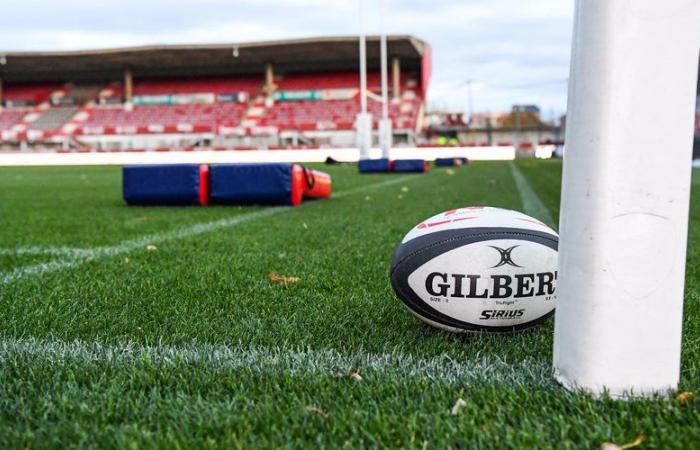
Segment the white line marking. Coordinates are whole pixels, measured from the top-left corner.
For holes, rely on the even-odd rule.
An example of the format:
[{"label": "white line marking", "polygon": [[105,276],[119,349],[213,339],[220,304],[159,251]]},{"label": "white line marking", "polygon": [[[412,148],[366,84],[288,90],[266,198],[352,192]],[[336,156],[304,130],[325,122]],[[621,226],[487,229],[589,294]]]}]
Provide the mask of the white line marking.
[{"label": "white line marking", "polygon": [[532,359],[516,362],[510,362],[496,356],[474,360],[457,360],[445,355],[429,358],[422,358],[398,352],[381,353],[343,352],[332,349],[326,349],[246,348],[231,346],[194,343],[176,347],[165,345],[146,346],[131,342],[115,345],[106,345],[98,343],[47,341],[30,338],[0,338],[0,361],[22,360],[30,362],[38,359],[56,366],[105,364],[111,367],[133,367],[145,362],[149,365],[175,369],[183,365],[202,366],[208,370],[243,371],[257,373],[283,373],[292,375],[317,374],[330,376],[339,374],[348,375],[356,370],[366,379],[415,378],[447,383],[465,383],[474,382],[504,385],[554,386],[549,361]]},{"label": "white line marking", "polygon": [[[4,273],[0,273],[0,284],[5,285],[25,277],[41,275],[67,269],[78,266],[88,261],[114,256],[140,249],[145,249],[148,245],[183,239],[202,234],[234,226],[242,223],[288,211],[293,211],[292,207],[273,207],[210,222],[196,224],[175,230],[152,234],[130,240],[124,241],[114,246],[96,247],[89,250],[63,259],[21,267]],[[412,179],[408,175],[368,185],[362,186],[337,193],[331,198],[340,198],[360,192],[399,183]],[[310,205],[317,204],[313,201]]]},{"label": "white line marking", "polygon": [[540,220],[554,229],[556,229],[554,221],[548,209],[544,204],[536,193],[532,188],[524,175],[512,160],[509,164],[513,178],[515,182],[520,195],[523,208],[525,213]]},{"label": "white line marking", "polygon": [[43,255],[68,257],[85,254],[92,249],[66,247],[60,246],[31,246],[29,247],[0,248],[0,256],[12,256],[35,255]]}]

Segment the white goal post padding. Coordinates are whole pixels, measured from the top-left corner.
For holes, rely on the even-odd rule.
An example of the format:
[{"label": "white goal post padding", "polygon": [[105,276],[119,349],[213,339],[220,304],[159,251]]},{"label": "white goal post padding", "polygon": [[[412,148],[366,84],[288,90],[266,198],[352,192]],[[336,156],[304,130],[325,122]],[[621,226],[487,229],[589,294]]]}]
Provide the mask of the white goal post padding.
[{"label": "white goal post padding", "polygon": [[647,395],[677,388],[679,378],[682,317],[694,116],[700,40],[700,2],[696,0],[577,0],[573,41],[560,224],[560,265],[555,323],[554,362],[555,377],[566,386],[598,394],[625,395]]}]

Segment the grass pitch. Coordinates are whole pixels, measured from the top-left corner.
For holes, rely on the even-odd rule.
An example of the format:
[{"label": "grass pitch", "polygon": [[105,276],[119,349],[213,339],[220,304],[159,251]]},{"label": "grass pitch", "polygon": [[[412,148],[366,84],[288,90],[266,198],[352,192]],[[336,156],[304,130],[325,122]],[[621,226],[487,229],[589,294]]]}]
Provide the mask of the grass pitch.
[{"label": "grass pitch", "polygon": [[[334,176],[334,198],[293,208],[130,208],[121,201],[121,176],[119,168],[0,168],[0,448],[86,447],[115,448],[387,447],[424,448],[596,448],[604,441],[629,442],[642,433],[646,438],[643,448],[700,448],[700,398],[681,405],[672,397],[621,402],[568,393],[550,379],[553,323],[516,335],[454,335],[431,328],[410,315],[390,289],[388,269],[395,245],[414,224],[436,213],[463,205],[490,205],[522,210],[542,208],[557,220],[561,169],[559,162],[520,161],[514,169],[510,163],[478,163],[451,171],[440,169],[425,175],[357,175],[355,167],[325,167]],[[683,346],[682,391],[698,391],[700,380],[700,173],[694,173]],[[300,279],[286,284],[270,282],[269,273]],[[460,397],[465,402],[456,416],[450,411]]]}]

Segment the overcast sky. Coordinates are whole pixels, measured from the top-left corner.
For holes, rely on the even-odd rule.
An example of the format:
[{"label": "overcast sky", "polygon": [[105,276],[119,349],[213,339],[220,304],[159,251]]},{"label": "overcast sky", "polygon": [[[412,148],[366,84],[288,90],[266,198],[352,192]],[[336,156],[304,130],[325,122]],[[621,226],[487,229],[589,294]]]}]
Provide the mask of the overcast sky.
[{"label": "overcast sky", "polygon": [[[457,111],[468,109],[468,90],[464,82],[472,79],[474,111],[496,111],[509,109],[512,103],[535,103],[541,106],[545,117],[564,112],[566,104],[566,92],[574,0],[386,0],[386,28],[389,33],[414,35],[427,41],[433,49],[433,77],[429,92],[429,102]],[[6,0],[0,19],[0,50],[66,50],[166,43],[229,43],[312,36],[357,34],[359,29],[358,0],[126,0],[110,1],[78,0],[37,0],[29,1]],[[364,0],[366,7],[365,27],[369,34],[380,31],[379,0]]]}]

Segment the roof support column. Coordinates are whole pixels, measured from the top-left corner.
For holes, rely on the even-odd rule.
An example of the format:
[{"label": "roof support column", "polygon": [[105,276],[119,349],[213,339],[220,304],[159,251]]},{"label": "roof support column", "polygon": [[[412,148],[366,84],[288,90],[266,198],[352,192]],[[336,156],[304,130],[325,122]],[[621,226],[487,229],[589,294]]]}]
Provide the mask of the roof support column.
[{"label": "roof support column", "polygon": [[125,103],[129,106],[133,104],[133,77],[131,69],[129,68],[124,70],[124,83],[123,81],[124,89],[124,99]]},{"label": "roof support column", "polygon": [[273,64],[268,63],[265,68],[265,80],[264,91],[269,94],[273,92],[275,88],[274,77],[274,71]]},{"label": "roof support column", "polygon": [[392,93],[393,98],[397,98],[401,96],[400,87],[400,60],[397,56],[392,59],[392,78],[393,84],[392,89]]}]

